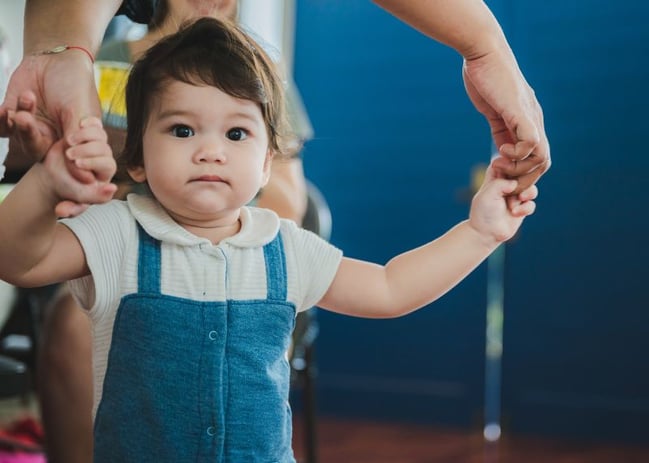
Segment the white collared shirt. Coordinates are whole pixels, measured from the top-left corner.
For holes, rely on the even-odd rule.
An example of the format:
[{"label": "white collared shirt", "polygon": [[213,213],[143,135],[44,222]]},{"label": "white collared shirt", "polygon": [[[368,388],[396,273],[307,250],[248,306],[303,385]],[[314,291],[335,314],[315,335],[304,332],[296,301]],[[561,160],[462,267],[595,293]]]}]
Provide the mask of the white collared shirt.
[{"label": "white collared shirt", "polygon": [[202,301],[266,299],[266,279],[263,246],[271,241],[279,231],[283,238],[287,275],[287,300],[295,305],[297,312],[309,309],[323,297],[334,278],[342,257],[342,252],[316,235],[299,227],[292,221],[281,219],[271,210],[249,207],[241,208],[241,230],[217,244],[192,234],[176,223],[153,197],[130,194],[125,202],[115,200],[105,204],[92,206],[78,217],[61,220],[78,238],[83,248],[91,275],[71,282],[72,292],[89,314],[93,322],[95,385],[95,407],[99,403],[116,312],[122,297],[137,292],[138,234],[136,221],[153,237],[161,241],[161,293],[168,295]]}]

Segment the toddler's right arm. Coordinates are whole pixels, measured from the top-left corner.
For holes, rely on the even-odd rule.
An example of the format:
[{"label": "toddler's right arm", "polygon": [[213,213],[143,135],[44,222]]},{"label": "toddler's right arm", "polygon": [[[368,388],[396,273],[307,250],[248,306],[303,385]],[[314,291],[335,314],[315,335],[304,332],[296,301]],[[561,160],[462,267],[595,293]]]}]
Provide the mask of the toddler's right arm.
[{"label": "toddler's right arm", "polygon": [[[79,132],[79,144],[65,151],[63,140],[59,140],[52,146],[42,163],[35,164],[24,176],[0,205],[0,278],[17,286],[25,287],[40,286],[80,277],[89,274],[82,247],[75,236],[67,227],[58,223],[56,208],[61,201],[73,197],[78,198],[86,192],[97,188],[97,184],[85,183],[78,179],[80,171],[92,171],[95,179],[109,178],[115,170],[115,163],[101,123],[95,118],[85,119]],[[93,180],[104,184],[99,186],[106,200],[110,199],[117,188],[107,180]]]}]

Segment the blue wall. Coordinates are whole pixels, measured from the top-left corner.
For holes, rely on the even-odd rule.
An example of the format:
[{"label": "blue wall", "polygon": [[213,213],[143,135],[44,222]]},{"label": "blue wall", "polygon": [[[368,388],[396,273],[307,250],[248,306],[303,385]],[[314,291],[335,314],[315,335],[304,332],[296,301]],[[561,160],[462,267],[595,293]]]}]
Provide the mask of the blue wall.
[{"label": "blue wall", "polygon": [[[525,74],[542,102],[553,150],[554,167],[541,183],[537,214],[526,222],[517,240],[507,245],[503,407],[506,430],[648,439],[649,431],[639,424],[649,418],[649,335],[649,304],[643,288],[649,280],[641,267],[649,260],[647,225],[649,151],[646,143],[649,72],[649,3],[642,0],[619,2],[588,0],[532,2],[513,0],[488,2],[501,22]],[[460,76],[461,59],[455,52],[419,34],[368,1],[330,0],[299,0],[298,4],[295,74],[317,134],[305,149],[306,173],[326,195],[334,215],[333,242],[350,256],[383,263],[395,254],[429,241],[468,215],[467,189],[473,165],[488,162],[490,147],[489,128],[467,99]],[[416,314],[390,321],[356,320],[319,311],[321,331],[318,343],[320,413],[390,418],[468,426],[480,425],[483,401],[486,270],[484,265],[441,300]]]}]

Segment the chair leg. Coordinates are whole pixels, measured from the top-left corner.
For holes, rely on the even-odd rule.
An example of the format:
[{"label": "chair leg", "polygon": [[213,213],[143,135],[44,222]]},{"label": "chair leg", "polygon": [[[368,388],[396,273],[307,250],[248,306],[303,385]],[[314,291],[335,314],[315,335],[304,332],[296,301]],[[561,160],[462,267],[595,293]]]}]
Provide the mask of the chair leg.
[{"label": "chair leg", "polygon": [[306,463],[317,463],[318,459],[317,438],[317,421],[316,398],[316,389],[315,380],[316,372],[313,363],[313,344],[306,346],[304,353],[305,367],[302,372],[303,380],[303,392],[304,420],[305,430],[304,435],[305,441]]}]

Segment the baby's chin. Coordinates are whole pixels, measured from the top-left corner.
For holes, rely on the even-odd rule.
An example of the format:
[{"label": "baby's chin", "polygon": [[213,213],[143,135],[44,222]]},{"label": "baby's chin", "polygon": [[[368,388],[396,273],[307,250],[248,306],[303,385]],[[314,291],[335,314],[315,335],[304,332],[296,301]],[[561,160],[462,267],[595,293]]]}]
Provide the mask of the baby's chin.
[{"label": "baby's chin", "polygon": [[203,207],[199,205],[189,205],[192,206],[182,210],[172,210],[166,209],[168,213],[174,221],[185,227],[206,228],[219,228],[228,227],[238,223],[241,208],[217,208],[214,204],[210,204]]}]

